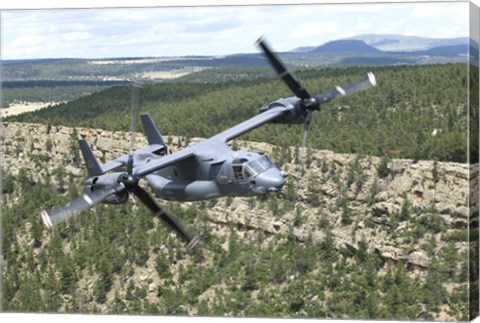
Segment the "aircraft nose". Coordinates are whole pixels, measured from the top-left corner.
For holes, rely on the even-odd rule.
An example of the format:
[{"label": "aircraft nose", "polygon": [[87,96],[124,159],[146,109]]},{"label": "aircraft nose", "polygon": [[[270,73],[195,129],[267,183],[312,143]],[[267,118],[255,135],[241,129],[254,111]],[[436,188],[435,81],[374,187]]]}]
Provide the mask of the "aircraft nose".
[{"label": "aircraft nose", "polygon": [[255,178],[256,188],[255,192],[261,194],[268,192],[275,192],[280,191],[285,183],[285,179],[277,168],[271,168],[261,173]]}]

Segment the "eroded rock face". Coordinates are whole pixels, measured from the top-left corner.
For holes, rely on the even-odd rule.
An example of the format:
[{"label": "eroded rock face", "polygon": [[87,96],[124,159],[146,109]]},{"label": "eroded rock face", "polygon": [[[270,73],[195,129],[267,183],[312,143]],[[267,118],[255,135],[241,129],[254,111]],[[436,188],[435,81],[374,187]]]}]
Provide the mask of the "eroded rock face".
[{"label": "eroded rock face", "polygon": [[429,266],[430,260],[428,256],[425,251],[414,251],[416,252],[412,252],[408,257],[408,262],[415,265],[425,268],[428,268]]},{"label": "eroded rock face", "polygon": [[[471,194],[472,208],[468,206],[469,182],[478,185],[478,170],[465,164],[424,161],[414,162],[408,159],[395,159],[388,162],[389,175],[382,178],[378,173],[380,158],[376,157],[334,153],[330,151],[312,150],[303,168],[296,162],[286,163],[282,168],[290,173],[287,181],[292,195],[271,203],[243,198],[235,198],[227,204],[224,198],[208,210],[208,216],[212,225],[220,227],[227,223],[236,223],[250,230],[260,230],[273,234],[293,234],[300,242],[310,239],[315,243],[323,241],[328,230],[336,247],[358,250],[360,240],[366,242],[367,248],[385,259],[405,262],[420,268],[428,268],[431,259],[421,247],[424,242],[434,239],[441,240],[442,234],[467,228],[470,210],[477,208],[475,196]],[[114,132],[97,129],[72,128],[20,123],[3,123],[2,167],[15,177],[22,169],[28,171],[34,182],[42,181],[47,174],[53,174],[61,169],[66,176],[73,176],[80,183],[86,175],[76,142],[79,136],[86,138],[99,161],[106,162],[128,152],[129,133]],[[409,236],[421,221],[435,223],[437,227],[425,232],[420,242],[413,244]],[[238,142],[239,146],[246,149],[266,151],[274,161],[278,157],[273,151],[273,146],[264,143]],[[140,133],[136,138],[135,147],[146,145],[146,141]],[[459,252],[465,251],[466,245],[458,243]],[[171,138],[171,142],[177,143],[179,138]],[[178,148],[173,143],[170,148],[174,151]],[[304,158],[306,152],[300,151]]]}]

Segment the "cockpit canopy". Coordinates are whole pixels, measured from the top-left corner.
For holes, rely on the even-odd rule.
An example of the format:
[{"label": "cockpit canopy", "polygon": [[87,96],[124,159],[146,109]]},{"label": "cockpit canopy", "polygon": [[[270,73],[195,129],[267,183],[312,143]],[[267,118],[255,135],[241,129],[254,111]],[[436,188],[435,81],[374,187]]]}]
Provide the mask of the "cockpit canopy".
[{"label": "cockpit canopy", "polygon": [[250,160],[246,158],[238,158],[234,159],[232,163],[233,173],[236,180],[244,180],[247,178],[253,177],[274,166],[272,162],[267,155],[263,154],[260,157]]}]

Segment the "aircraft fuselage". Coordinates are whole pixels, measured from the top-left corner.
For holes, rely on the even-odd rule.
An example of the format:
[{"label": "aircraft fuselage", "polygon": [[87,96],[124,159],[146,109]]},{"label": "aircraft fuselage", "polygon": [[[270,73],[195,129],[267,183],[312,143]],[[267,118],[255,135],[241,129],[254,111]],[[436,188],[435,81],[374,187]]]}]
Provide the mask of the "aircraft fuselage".
[{"label": "aircraft fuselage", "polygon": [[[247,196],[264,194],[268,192],[276,192],[280,191],[285,182],[286,173],[280,172],[270,160],[266,154],[252,151],[233,151],[226,145],[213,147],[200,143],[184,148],[195,150],[194,156],[177,163],[154,172],[145,176],[147,182],[157,196],[163,199],[181,201],[190,201],[210,199],[225,196]],[[162,158],[162,156],[155,156],[154,158]],[[144,159],[144,163],[151,162]]]}]

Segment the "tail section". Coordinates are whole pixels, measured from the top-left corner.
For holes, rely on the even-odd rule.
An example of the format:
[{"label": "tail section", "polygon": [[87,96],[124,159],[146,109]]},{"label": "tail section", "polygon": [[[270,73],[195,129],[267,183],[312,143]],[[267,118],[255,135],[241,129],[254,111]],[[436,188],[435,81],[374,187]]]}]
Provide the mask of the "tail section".
[{"label": "tail section", "polygon": [[89,177],[99,176],[100,175],[104,174],[104,173],[101,167],[89,146],[85,139],[79,139],[78,141],[80,148],[88,173]]},{"label": "tail section", "polygon": [[161,135],[158,129],[149,115],[145,113],[140,115],[141,120],[143,125],[145,134],[147,138],[148,144],[151,145],[156,144],[164,146],[166,150],[167,147],[161,136]]}]

